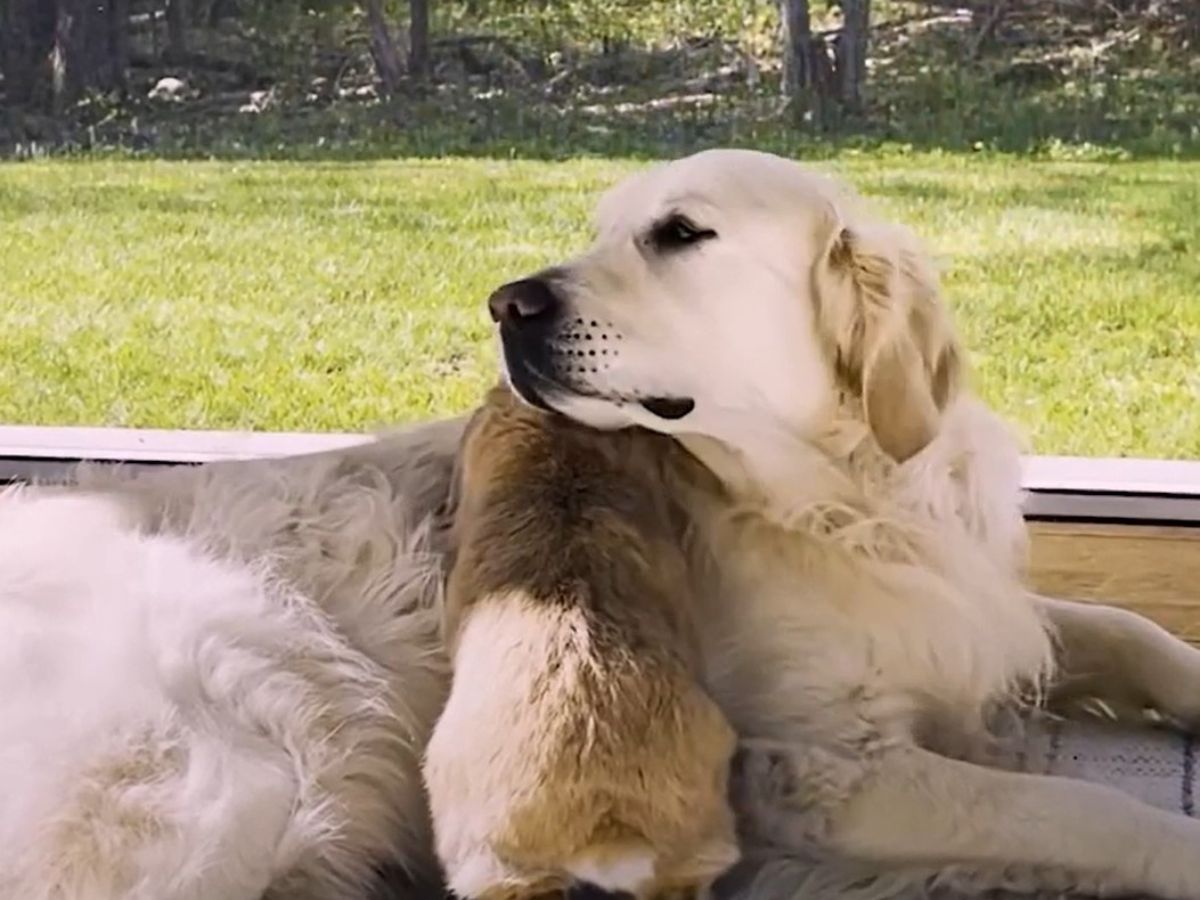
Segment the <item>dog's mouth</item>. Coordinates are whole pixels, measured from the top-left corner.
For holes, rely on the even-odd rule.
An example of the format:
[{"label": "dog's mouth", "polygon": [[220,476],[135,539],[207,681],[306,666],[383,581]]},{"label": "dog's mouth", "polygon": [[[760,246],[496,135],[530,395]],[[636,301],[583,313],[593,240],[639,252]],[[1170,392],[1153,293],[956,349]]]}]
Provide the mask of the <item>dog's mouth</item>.
[{"label": "dog's mouth", "polygon": [[680,396],[650,396],[630,395],[601,391],[582,384],[568,382],[542,373],[523,360],[507,360],[508,379],[512,388],[519,397],[530,405],[547,412],[557,412],[553,400],[557,397],[575,397],[597,401],[617,407],[637,406],[665,421],[678,421],[690,414],[696,407],[694,399]]},{"label": "dog's mouth", "polygon": [[547,400],[546,396],[562,390],[554,381],[545,377],[523,362],[506,359],[506,368],[510,385],[518,397],[530,405],[547,412],[555,412]]},{"label": "dog's mouth", "polygon": [[659,418],[670,421],[676,421],[685,417],[695,409],[695,402],[692,398],[682,397],[650,397],[641,399],[637,402],[642,408]]},{"label": "dog's mouth", "polygon": [[618,407],[637,406],[664,421],[678,421],[691,414],[697,405],[692,397],[673,395],[646,395],[639,392],[613,391],[595,387],[577,378],[569,371],[561,371],[549,341],[522,341],[502,330],[501,334],[504,359],[510,385],[517,395],[530,405],[548,412],[557,412],[554,400],[559,397],[574,397],[596,401]]}]

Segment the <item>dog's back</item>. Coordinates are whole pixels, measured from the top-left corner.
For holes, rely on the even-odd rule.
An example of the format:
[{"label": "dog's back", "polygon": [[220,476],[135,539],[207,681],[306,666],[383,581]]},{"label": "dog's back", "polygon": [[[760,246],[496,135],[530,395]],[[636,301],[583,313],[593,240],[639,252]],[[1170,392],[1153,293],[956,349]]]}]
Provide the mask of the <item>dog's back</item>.
[{"label": "dog's back", "polygon": [[456,554],[447,596],[447,634],[456,669],[451,697],[430,744],[426,767],[439,850],[453,889],[461,896],[479,898],[531,897],[576,879],[645,896],[705,883],[733,862],[737,854],[724,786],[735,735],[698,684],[699,666],[679,522],[659,479],[674,447],[667,439],[644,432],[599,433],[519,404],[504,390],[496,389],[471,425],[462,452],[456,530]]}]

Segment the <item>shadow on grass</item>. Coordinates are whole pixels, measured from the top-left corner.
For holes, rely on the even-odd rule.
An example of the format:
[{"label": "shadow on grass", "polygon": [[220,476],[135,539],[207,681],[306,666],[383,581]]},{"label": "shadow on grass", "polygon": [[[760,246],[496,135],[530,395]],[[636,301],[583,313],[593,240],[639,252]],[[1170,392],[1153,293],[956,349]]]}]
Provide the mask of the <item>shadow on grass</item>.
[{"label": "shadow on grass", "polygon": [[861,188],[872,195],[905,202],[934,201],[954,206],[982,206],[993,208],[1063,211],[1110,215],[1116,203],[1134,197],[1138,208],[1152,207],[1175,211],[1166,218],[1181,223],[1194,223],[1200,213],[1200,186],[1192,169],[1158,175],[1141,168],[1136,171],[1108,168],[1101,175],[1094,167],[1083,171],[1064,171],[1062,167],[1012,170],[1012,182],[981,183],[965,173],[956,181],[909,170],[880,181],[867,176]]},{"label": "shadow on grass", "polygon": [[[780,104],[778,61],[768,54],[752,59],[745,50],[745,35],[661,36],[655,46],[599,42],[577,35],[566,43],[541,45],[528,28],[495,44],[439,50],[434,85],[410,86],[386,104],[360,98],[375,89],[368,81],[342,84],[342,74],[315,79],[294,66],[273,71],[265,60],[250,68],[262,78],[233,81],[211,67],[181,72],[198,97],[177,103],[89,98],[68,117],[29,116],[0,106],[0,156],[112,152],[146,158],[329,161],[459,157],[547,160],[593,157],[643,159],[671,158],[715,146],[753,146],[800,158],[825,158],[855,150],[866,152],[990,152],[1062,159],[1200,158],[1200,60],[1193,45],[1180,42],[1147,21],[1128,33],[1106,25],[1104,52],[1097,50],[1099,14],[1063,31],[1058,20],[1006,19],[1007,38],[980,48],[968,16],[951,16],[878,31],[872,39],[866,114],[818,126],[790,115]],[[270,82],[272,101],[262,112],[245,112],[250,90]],[[145,72],[132,94],[142,98],[158,73]]]},{"label": "shadow on grass", "polygon": [[718,146],[752,147],[804,159],[826,159],[851,151],[871,153],[903,152],[1008,153],[1051,159],[1200,159],[1200,97],[1187,121],[1146,121],[1138,115],[1125,119],[1049,97],[990,103],[978,98],[970,108],[945,109],[932,121],[895,117],[848,123],[841,132],[822,132],[790,123],[773,97],[720,97],[702,106],[680,105],[666,109],[616,103],[562,105],[515,96],[483,99],[452,95],[435,100],[290,112],[163,123],[151,144],[134,153],[160,158],[185,159],[362,160],[465,157],[554,161],[585,157],[651,160],[676,157]]},{"label": "shadow on grass", "polygon": [[63,122],[0,112],[0,155],[113,152],[148,158],[331,161],[459,157],[553,160],[587,157],[654,159],[675,157],[714,146],[750,146],[802,158],[827,158],[847,151],[884,152],[891,150],[1012,153],[1059,159],[1200,158],[1200,80],[1184,71],[1111,72],[1078,81],[1063,75],[1048,83],[1014,83],[985,68],[966,74],[951,67],[929,66],[894,83],[879,77],[868,114],[823,131],[788,117],[770,84],[755,90],[730,79],[711,84],[692,79],[657,88],[628,78],[640,70],[636,53],[627,61],[624,84],[579,85],[567,92],[549,84],[444,84],[385,103],[330,101],[315,105],[287,104],[256,114],[186,102],[168,108],[143,102],[108,111],[100,122]]},{"label": "shadow on grass", "polygon": [[[184,176],[178,171],[165,181],[118,176],[111,181],[66,178],[29,187],[19,179],[0,179],[0,207],[13,219],[59,210],[114,215],[137,211],[173,216],[235,215],[241,219],[272,219],[298,213],[315,218],[329,213],[333,204],[349,204],[358,210],[358,228],[413,228],[413,221],[445,210],[447,196],[438,192],[436,199],[417,183],[403,204],[386,203],[372,193],[380,188],[356,179],[355,170],[400,156],[421,157],[421,153],[381,152],[376,144],[363,154],[307,156],[290,143],[285,152],[210,154],[202,159],[257,159],[283,162],[278,168],[197,169]],[[1117,165],[1074,167],[1070,162],[1049,166],[989,166],[983,179],[977,166],[948,161],[943,167],[936,156],[913,165],[897,159],[894,167],[867,157],[868,165],[851,177],[866,196],[896,201],[902,206],[930,203],[967,212],[995,210],[1068,213],[1106,221],[1114,216],[1141,220],[1159,230],[1172,252],[1191,251],[1200,203],[1200,187],[1193,168],[1127,168]],[[534,177],[494,196],[499,203],[543,195],[552,200],[557,191],[576,189]],[[800,158],[825,159],[835,155],[837,144],[778,148]],[[201,159],[182,150],[176,154],[162,152],[144,159]],[[448,186],[434,170],[424,170],[443,192]],[[624,157],[636,154],[627,148],[598,155]],[[476,170],[475,181],[488,181],[487,167]],[[403,170],[389,170],[387,180],[406,178]],[[535,159],[566,159],[579,153],[556,156],[541,154]],[[331,190],[316,189],[321,180],[330,178]],[[288,163],[302,164],[303,172],[292,170]],[[496,154],[505,158],[524,158],[517,154]],[[1101,156],[1106,162],[1126,157]],[[762,147],[765,142],[740,142]]]}]

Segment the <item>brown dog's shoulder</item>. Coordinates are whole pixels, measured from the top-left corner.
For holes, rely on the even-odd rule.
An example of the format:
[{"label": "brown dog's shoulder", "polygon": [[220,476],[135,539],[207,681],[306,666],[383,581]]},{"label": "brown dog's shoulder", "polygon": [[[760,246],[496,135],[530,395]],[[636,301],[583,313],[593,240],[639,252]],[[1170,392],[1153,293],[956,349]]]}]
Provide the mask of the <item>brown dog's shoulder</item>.
[{"label": "brown dog's shoulder", "polygon": [[446,630],[455,672],[450,699],[431,740],[425,768],[441,856],[456,888],[485,888],[500,879],[521,879],[549,871],[568,881],[595,871],[631,881],[699,878],[696,860],[717,871],[737,854],[723,788],[735,734],[697,682],[699,657],[687,566],[663,473],[672,442],[651,432],[592,430],[557,414],[532,408],[501,387],[488,393],[463,439],[456,529],[458,548],[447,591]]}]

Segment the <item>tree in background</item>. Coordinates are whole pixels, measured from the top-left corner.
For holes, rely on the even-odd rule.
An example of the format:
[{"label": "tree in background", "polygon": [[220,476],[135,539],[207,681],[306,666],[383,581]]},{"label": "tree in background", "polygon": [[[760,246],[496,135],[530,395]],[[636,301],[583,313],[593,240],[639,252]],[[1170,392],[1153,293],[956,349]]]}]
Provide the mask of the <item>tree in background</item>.
[{"label": "tree in background", "polygon": [[429,77],[431,65],[430,52],[430,0],[410,0],[409,57],[409,70],[413,77],[419,80],[425,80]]},{"label": "tree in background", "polygon": [[843,23],[841,33],[835,45],[835,66],[838,89],[838,101],[847,112],[860,115],[864,107],[863,96],[866,77],[866,65],[870,27],[870,0],[841,0],[841,6]]},{"label": "tree in background", "polygon": [[57,13],[55,5],[41,0],[0,0],[0,63],[4,71],[6,94],[11,104],[24,107],[49,101],[49,81],[50,51],[54,44]]},{"label": "tree in background", "polygon": [[[365,9],[369,33],[369,43],[373,62],[384,94],[393,95],[399,89],[405,70],[414,81],[426,81],[431,74],[430,43],[430,0],[409,0],[409,25],[407,31],[407,63],[402,63],[402,40],[398,40],[388,20],[384,0],[366,0]],[[397,33],[404,34],[399,28]]]},{"label": "tree in background", "polygon": [[804,114],[811,112],[819,116],[819,108],[823,93],[814,89],[820,81],[816,58],[817,49],[814,44],[808,0],[780,0],[780,15],[783,49],[783,66],[781,84],[782,94],[797,119],[803,118]]},{"label": "tree in background", "polygon": [[[168,139],[243,142],[242,133],[260,132],[275,147],[325,128],[340,141],[375,140],[404,122],[422,142],[453,118],[464,141],[523,140],[532,133],[566,134],[568,143],[619,140],[626,134],[683,144],[688,133],[729,134],[740,140],[765,128],[822,133],[864,133],[924,141],[931,122],[954,144],[1002,143],[1029,147],[1046,140],[1110,142],[1125,134],[1151,135],[1153,144],[1200,142],[1195,109],[1200,100],[1200,0],[772,0],[137,0],[135,0],[0,0],[0,149],[107,143],[117,135],[128,145],[149,146]],[[408,87],[430,82],[437,73],[439,104]],[[423,134],[418,120],[454,106],[436,128]],[[786,113],[769,124],[762,115],[781,95]],[[380,95],[394,99],[382,113],[372,110]]]},{"label": "tree in background", "polygon": [[[7,107],[43,112],[61,111],[90,92],[125,92],[131,60],[131,14],[155,35],[154,56],[175,67],[203,61],[193,46],[192,34],[199,36],[229,20],[245,24],[267,38],[315,13],[332,13],[345,19],[355,16],[355,6],[347,0],[294,0],[256,7],[233,0],[131,0],[99,0],[0,0],[0,67]],[[430,0],[408,0],[408,28],[391,28],[383,0],[365,0],[365,11],[372,59],[385,94],[395,93],[405,75],[416,81],[430,76]],[[165,23],[165,43],[157,43],[159,23]]]},{"label": "tree in background", "polygon": [[401,83],[403,72],[401,54],[384,8],[383,0],[366,0],[366,13],[369,32],[369,45],[377,76],[384,94],[389,96],[395,94]]},{"label": "tree in background", "polygon": [[870,0],[837,0],[843,18],[841,28],[830,34],[813,32],[809,0],[780,0],[780,19],[783,49],[783,73],[781,88],[789,109],[796,120],[811,120],[819,129],[834,126],[846,114],[861,114],[864,109],[864,96],[870,27]]},{"label": "tree in background", "polygon": [[3,25],[3,52],[1,56],[8,100],[13,105],[32,108],[60,110],[90,90],[124,90],[129,63],[128,21],[129,11],[128,0],[4,0],[0,5],[0,21]]},{"label": "tree in background", "polygon": [[182,60],[186,58],[189,47],[188,34],[188,22],[189,14],[187,0],[166,0],[166,7],[165,12],[167,31],[166,58],[170,60]]}]

